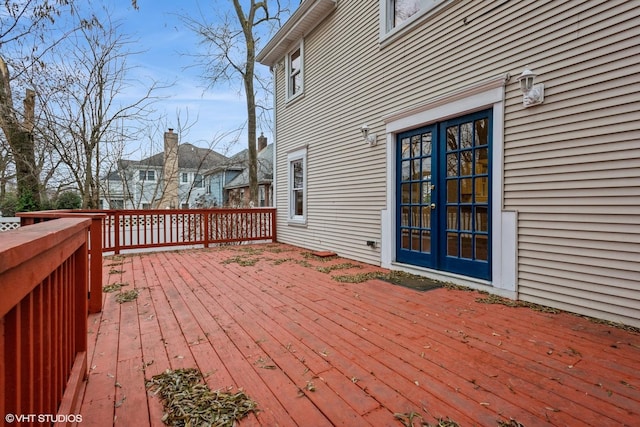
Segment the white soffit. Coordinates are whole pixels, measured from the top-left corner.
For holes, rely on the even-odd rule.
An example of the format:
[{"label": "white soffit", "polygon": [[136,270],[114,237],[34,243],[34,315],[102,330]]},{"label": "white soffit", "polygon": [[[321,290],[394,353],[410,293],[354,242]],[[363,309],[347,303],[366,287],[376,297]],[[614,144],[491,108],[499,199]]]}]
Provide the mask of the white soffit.
[{"label": "white soffit", "polygon": [[299,7],[289,19],[278,31],[262,50],[257,54],[256,59],[259,63],[271,67],[279,60],[284,57],[291,46],[311,31],[320,23],[337,7],[337,0],[303,0]]}]

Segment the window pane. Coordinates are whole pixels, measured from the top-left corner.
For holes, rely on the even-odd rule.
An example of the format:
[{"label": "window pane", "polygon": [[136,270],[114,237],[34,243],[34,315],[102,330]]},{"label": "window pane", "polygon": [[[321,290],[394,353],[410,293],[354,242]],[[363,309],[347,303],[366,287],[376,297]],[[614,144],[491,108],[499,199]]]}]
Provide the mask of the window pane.
[{"label": "window pane", "polygon": [[146,171],[144,171],[140,170],[139,173],[139,180],[144,181],[146,178]]},{"label": "window pane", "polygon": [[410,142],[409,138],[403,138],[401,142],[402,146],[402,157],[403,159],[411,157],[410,156]]},{"label": "window pane", "polygon": [[485,235],[476,235],[475,240],[475,258],[479,260],[488,260],[488,237]]},{"label": "window pane", "polygon": [[406,204],[410,203],[410,184],[402,184],[401,193],[401,197],[402,203]]},{"label": "window pane", "polygon": [[420,251],[420,231],[416,230],[412,230],[411,233],[411,249],[416,251]]},{"label": "window pane", "polygon": [[421,226],[420,221],[420,207],[418,206],[412,206],[411,211],[411,226],[414,227],[419,227]]},{"label": "window pane", "polygon": [[414,157],[419,157],[421,153],[420,154],[421,145],[420,141],[420,137],[419,135],[415,135],[411,137],[411,156]]},{"label": "window pane", "polygon": [[420,10],[420,0],[394,0],[394,26],[397,26],[412,16]]},{"label": "window pane", "polygon": [[301,190],[295,190],[294,193],[295,200],[294,205],[294,215],[298,216],[302,216],[303,214],[303,191]]},{"label": "window pane", "polygon": [[290,59],[290,71],[291,75],[293,75],[300,71],[300,65],[301,61],[300,54],[300,49],[297,49],[291,54]]},{"label": "window pane", "polygon": [[488,148],[479,148],[475,150],[475,174],[486,174],[488,171]]},{"label": "window pane", "polygon": [[419,180],[420,178],[420,168],[421,160],[419,159],[415,159],[417,160],[412,160],[411,175],[411,179],[414,180]]},{"label": "window pane", "polygon": [[457,153],[453,153],[451,154],[447,154],[447,176],[459,176],[458,169]]},{"label": "window pane", "polygon": [[487,118],[475,121],[475,146],[482,145],[488,145],[488,133]]},{"label": "window pane", "polygon": [[411,193],[412,191],[411,199],[411,203],[416,203],[416,204],[420,203],[420,196],[421,198],[420,189],[420,184],[418,183],[413,183],[415,184],[411,184]]},{"label": "window pane", "polygon": [[472,229],[472,207],[470,206],[460,206],[460,229],[462,230],[466,230],[471,231]]},{"label": "window pane", "polygon": [[431,155],[432,148],[431,146],[432,140],[432,136],[430,132],[422,135],[422,154],[423,156],[427,156]]},{"label": "window pane", "polygon": [[155,180],[155,171],[151,170],[153,171],[147,171],[147,179],[151,181]]},{"label": "window pane", "polygon": [[460,174],[463,176],[472,174],[472,163],[473,159],[471,150],[465,150],[460,153]]},{"label": "window pane", "polygon": [[291,85],[291,89],[292,95],[295,94],[299,93],[301,90],[302,81],[302,77],[299,73],[293,76],[292,75]]},{"label": "window pane", "polygon": [[461,148],[468,148],[472,147],[473,140],[472,127],[472,122],[467,122],[469,123],[464,123],[460,125],[460,144]]},{"label": "window pane", "polygon": [[488,212],[487,207],[481,206],[475,206],[475,231],[481,231],[485,232],[488,231]]},{"label": "window pane", "polygon": [[472,259],[473,258],[472,235],[473,234],[461,234],[461,240],[460,238],[461,248],[461,257],[464,258]]},{"label": "window pane", "polygon": [[293,185],[294,189],[299,189],[303,188],[304,182],[304,177],[303,164],[301,159],[296,161],[292,162],[293,172]]},{"label": "window pane", "polygon": [[427,253],[431,252],[431,239],[430,232],[428,231],[422,231],[422,245],[421,250],[422,252]]},{"label": "window pane", "polygon": [[411,174],[410,170],[411,162],[410,160],[406,160],[402,162],[402,172],[401,179],[402,181],[406,181],[410,180]]},{"label": "window pane", "polygon": [[410,209],[408,206],[404,206],[402,207],[401,220],[401,226],[408,227],[409,225],[409,215]]},{"label": "window pane", "polygon": [[425,207],[423,208],[422,209],[422,228],[430,228],[431,226],[430,222],[431,216],[431,210],[429,207]]},{"label": "window pane", "polygon": [[458,255],[458,234],[456,233],[447,233],[447,255],[450,256],[457,257]]},{"label": "window pane", "polygon": [[447,210],[447,228],[450,229],[458,229],[458,222],[457,213],[458,209],[455,205],[454,207],[448,207]]},{"label": "window pane", "polygon": [[410,249],[409,240],[409,230],[407,229],[402,229],[401,232],[401,245],[402,249]]},{"label": "window pane", "polygon": [[471,203],[472,201],[473,190],[472,187],[472,181],[474,181],[470,178],[466,178],[468,179],[462,179],[460,180],[461,184],[461,202],[464,203]]},{"label": "window pane", "polygon": [[452,179],[447,181],[447,202],[450,203],[457,203],[458,201],[458,180],[456,179]]},{"label": "window pane", "polygon": [[431,159],[432,158],[428,157],[422,160],[422,179],[430,179],[431,175]]},{"label": "window pane", "polygon": [[451,151],[459,149],[458,148],[458,141],[457,126],[447,127],[446,136],[447,143],[446,148],[447,146],[447,151]]},{"label": "window pane", "polygon": [[426,204],[430,204],[431,202],[431,186],[430,182],[424,182],[422,185],[422,198],[421,202],[423,205]]},{"label": "window pane", "polygon": [[480,177],[475,179],[475,202],[480,203],[487,203],[488,199],[488,177]]}]

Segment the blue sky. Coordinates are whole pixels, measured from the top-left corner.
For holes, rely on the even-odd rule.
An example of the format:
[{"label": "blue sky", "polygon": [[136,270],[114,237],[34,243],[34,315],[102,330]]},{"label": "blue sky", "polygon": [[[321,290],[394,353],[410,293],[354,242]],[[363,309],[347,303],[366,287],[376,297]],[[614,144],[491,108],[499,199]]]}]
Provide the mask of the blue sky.
[{"label": "blue sky", "polygon": [[[144,53],[133,55],[129,60],[136,68],[137,77],[144,81],[175,82],[173,86],[163,90],[160,94],[166,98],[159,101],[154,107],[166,115],[167,127],[178,129],[178,113],[183,123],[188,120],[190,127],[188,132],[181,135],[181,142],[190,142],[200,146],[207,147],[215,140],[244,125],[246,118],[246,111],[241,81],[220,84],[212,89],[205,89],[206,82],[201,78],[201,70],[193,66],[195,60],[187,54],[197,52],[199,39],[191,30],[186,29],[179,16],[199,16],[198,7],[208,14],[212,7],[221,8],[230,7],[230,1],[194,0],[179,1],[173,0],[138,0],[139,10],[133,10],[130,0],[112,0],[104,3],[117,4],[113,18],[122,22],[122,31],[138,42],[134,48]],[[246,129],[240,133],[240,141],[231,147],[227,147],[237,134],[229,135],[213,147],[216,151],[234,153],[246,147]],[[263,129],[265,134],[271,139],[271,135],[268,129]]]}]

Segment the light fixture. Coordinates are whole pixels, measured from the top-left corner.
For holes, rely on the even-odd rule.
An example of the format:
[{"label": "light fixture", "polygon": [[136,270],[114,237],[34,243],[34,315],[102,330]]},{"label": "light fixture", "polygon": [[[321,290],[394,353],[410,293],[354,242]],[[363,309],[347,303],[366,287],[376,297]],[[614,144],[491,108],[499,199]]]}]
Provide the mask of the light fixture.
[{"label": "light fixture", "polygon": [[536,74],[530,70],[527,66],[520,76],[518,78],[523,96],[523,106],[528,107],[540,104],[544,101],[544,84],[541,83],[535,84],[535,80]]},{"label": "light fixture", "polygon": [[369,126],[365,124],[364,123],[361,127],[361,132],[364,139],[371,147],[375,146],[377,143],[377,135],[375,134],[370,134],[369,131]]}]

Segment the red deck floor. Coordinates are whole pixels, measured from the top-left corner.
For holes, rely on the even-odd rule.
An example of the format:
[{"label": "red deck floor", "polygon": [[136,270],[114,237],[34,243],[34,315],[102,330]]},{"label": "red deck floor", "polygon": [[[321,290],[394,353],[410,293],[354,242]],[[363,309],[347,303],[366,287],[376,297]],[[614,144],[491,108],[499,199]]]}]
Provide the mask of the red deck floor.
[{"label": "red deck floor", "polygon": [[[337,282],[331,276],[360,274],[379,269],[361,264],[347,269],[343,258],[326,260],[304,257],[304,250],[284,245],[256,245],[186,251],[128,255],[120,258],[104,258],[104,284],[127,283],[126,289],[137,288],[140,293],[136,301],[117,304],[114,293],[106,293],[103,312],[89,317],[89,375],[81,408],[82,426],[134,426],[163,425],[160,399],[145,389],[145,380],[168,369],[195,367],[202,371],[211,390],[240,386],[258,405],[260,412],[242,420],[239,426],[403,426],[394,414],[420,414],[423,422],[436,426],[439,418],[453,420],[461,426],[494,426],[512,419],[526,426],[640,426],[640,334],[597,323],[568,313],[551,314],[527,308],[477,302],[479,292],[443,288],[422,292],[376,280],[354,283]],[[327,273],[316,269],[332,265],[343,267]],[[256,265],[240,265],[255,259]]]}]

